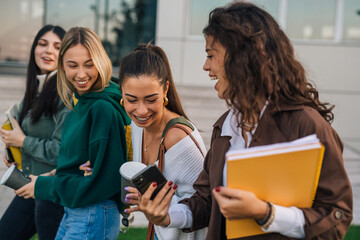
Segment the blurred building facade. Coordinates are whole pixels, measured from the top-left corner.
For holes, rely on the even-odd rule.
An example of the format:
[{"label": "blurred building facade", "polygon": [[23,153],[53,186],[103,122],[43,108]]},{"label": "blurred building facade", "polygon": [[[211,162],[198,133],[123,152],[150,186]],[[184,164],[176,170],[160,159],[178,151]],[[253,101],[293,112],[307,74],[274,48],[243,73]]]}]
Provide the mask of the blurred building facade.
[{"label": "blurred building facade", "polygon": [[[60,25],[67,30],[73,26],[85,26],[94,29],[100,37],[116,69],[122,56],[128,53],[140,42],[152,42],[164,48],[168,54],[176,83],[188,86],[209,86],[213,84],[202,69],[202,65],[205,59],[203,28],[206,24],[209,12],[215,7],[227,4],[231,0],[84,0],[80,1],[68,0],[2,0],[0,11],[0,73],[11,66],[14,70],[26,66],[30,46],[36,33],[43,25],[48,24]],[[360,152],[360,111],[356,103],[360,102],[360,0],[253,0],[253,2],[263,7],[274,16],[293,42],[297,56],[307,69],[308,75],[320,91],[320,98],[336,105],[334,126],[348,146]]]},{"label": "blurred building facade", "polygon": [[[360,108],[357,103],[360,103],[360,0],[254,0],[253,2],[263,7],[275,17],[282,28],[290,38],[293,43],[297,57],[303,64],[307,71],[308,76],[315,84],[319,90],[321,100],[335,104],[335,118],[333,125],[347,146],[360,154]],[[204,38],[202,34],[202,30],[206,24],[210,10],[232,1],[224,0],[158,0],[156,34],[156,44],[164,48],[169,56],[172,65],[175,81],[181,85],[208,86],[214,85],[202,68],[206,56]]]}]

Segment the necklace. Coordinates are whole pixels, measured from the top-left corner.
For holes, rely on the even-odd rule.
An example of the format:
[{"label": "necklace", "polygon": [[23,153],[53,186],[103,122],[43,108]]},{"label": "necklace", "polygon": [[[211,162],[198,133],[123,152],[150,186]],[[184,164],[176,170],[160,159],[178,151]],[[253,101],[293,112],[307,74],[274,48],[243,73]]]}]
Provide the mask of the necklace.
[{"label": "necklace", "polygon": [[[146,145],[145,143],[144,132],[143,133],[143,141],[145,146],[144,151],[147,152],[148,148],[154,141],[159,141],[155,139],[159,139],[157,135],[160,133],[158,131],[152,138],[152,139],[149,144]],[[161,127],[163,124],[164,119],[161,119],[160,124]],[[159,127],[159,130],[163,128]],[[162,134],[162,131],[161,132]]]},{"label": "necklace", "polygon": [[146,146],[145,147],[145,152],[147,152],[147,148],[148,148],[152,141]]},{"label": "necklace", "polygon": [[145,140],[143,140],[144,142],[144,147],[145,145],[144,151],[147,152],[148,151],[148,147],[155,141],[156,141],[157,138],[156,135],[153,137],[152,137],[150,142],[148,142],[150,143],[146,145],[145,142]]}]

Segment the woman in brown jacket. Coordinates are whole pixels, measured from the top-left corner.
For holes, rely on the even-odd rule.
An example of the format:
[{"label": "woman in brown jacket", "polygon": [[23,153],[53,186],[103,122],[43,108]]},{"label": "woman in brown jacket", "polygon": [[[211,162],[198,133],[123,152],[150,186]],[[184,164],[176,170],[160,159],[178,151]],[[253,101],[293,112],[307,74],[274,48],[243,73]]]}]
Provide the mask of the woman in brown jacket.
[{"label": "woman in brown jacket", "polygon": [[[319,101],[318,92],[307,79],[302,65],[295,59],[293,48],[288,38],[270,14],[250,3],[238,2],[213,10],[210,14],[208,26],[203,30],[206,40],[206,51],[208,55],[204,67],[212,80],[216,80],[215,88],[218,93],[218,97],[226,101],[230,109],[214,125],[210,149],[205,159],[204,168],[194,185],[196,192],[191,198],[183,200],[169,209],[169,199],[174,190],[166,185],[153,201],[148,200],[155,187],[151,186],[141,199],[140,207],[150,221],[155,224],[170,227],[180,227],[187,231],[192,231],[208,226],[208,239],[226,239],[225,228],[225,219],[253,218],[267,234],[247,237],[243,239],[343,239],[352,219],[352,191],[344,166],[342,156],[343,145],[339,137],[330,124],[334,117],[332,111],[334,107]],[[259,199],[251,192],[223,187],[226,170],[225,153],[230,150],[290,141],[307,136],[315,133],[325,147],[323,163],[315,199],[312,208],[285,207],[272,204]]]}]

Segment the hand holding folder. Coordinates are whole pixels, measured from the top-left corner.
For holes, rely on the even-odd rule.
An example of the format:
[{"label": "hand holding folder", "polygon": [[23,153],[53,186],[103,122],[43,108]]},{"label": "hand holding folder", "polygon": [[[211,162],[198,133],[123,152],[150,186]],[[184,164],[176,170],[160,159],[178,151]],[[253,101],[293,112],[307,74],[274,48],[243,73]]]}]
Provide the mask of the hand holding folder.
[{"label": "hand holding folder", "polygon": [[[16,162],[17,164],[17,168],[20,169],[22,168],[21,151],[22,150],[18,147],[14,147],[10,146],[11,147],[6,148],[6,152],[7,158],[9,161],[10,162]],[[4,113],[6,114],[6,115],[8,119],[5,122],[2,126],[3,129],[8,130],[13,130],[14,122],[13,123],[13,118],[18,115],[18,110],[19,112],[18,105],[16,104]]]},{"label": "hand holding folder", "polygon": [[[288,143],[282,143],[239,150],[237,151],[231,151],[226,154],[227,164],[227,182],[229,188],[241,189],[252,192],[260,199],[279,205],[286,207],[295,206],[301,208],[311,207],[315,196],[323,158],[324,148],[315,135],[313,135]],[[264,234],[259,225],[252,219],[241,219],[237,220],[226,220],[226,234],[229,239],[255,235]]]}]

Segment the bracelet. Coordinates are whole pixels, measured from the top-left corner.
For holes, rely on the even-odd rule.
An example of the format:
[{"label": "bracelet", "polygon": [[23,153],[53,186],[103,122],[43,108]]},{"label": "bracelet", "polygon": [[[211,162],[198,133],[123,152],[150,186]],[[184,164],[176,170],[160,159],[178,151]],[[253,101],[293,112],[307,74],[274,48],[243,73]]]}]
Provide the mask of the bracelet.
[{"label": "bracelet", "polygon": [[256,218],[255,220],[258,225],[263,226],[268,220],[271,214],[271,204],[269,202],[265,201],[266,202],[268,206],[267,213],[264,219],[260,221],[259,222]]},{"label": "bracelet", "polygon": [[275,217],[275,209],[274,205],[270,203],[271,208],[270,212],[270,216],[266,223],[261,227],[266,230],[269,228],[273,221]]}]

